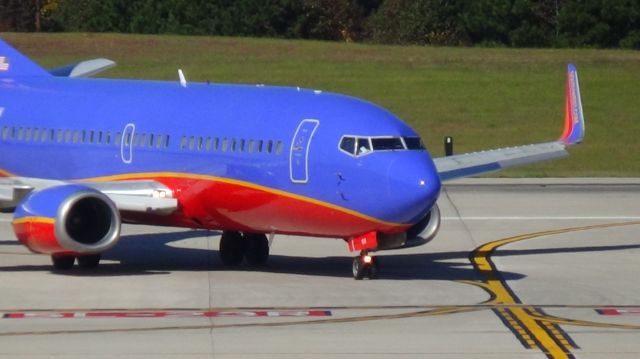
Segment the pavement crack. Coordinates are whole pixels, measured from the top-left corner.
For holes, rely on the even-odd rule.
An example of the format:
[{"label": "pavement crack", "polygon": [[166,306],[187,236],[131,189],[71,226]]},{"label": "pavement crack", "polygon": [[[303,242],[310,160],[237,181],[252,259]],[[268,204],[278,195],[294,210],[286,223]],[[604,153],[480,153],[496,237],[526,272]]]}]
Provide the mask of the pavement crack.
[{"label": "pavement crack", "polygon": [[455,212],[456,217],[458,218],[462,225],[467,235],[473,243],[474,247],[479,245],[477,241],[475,239],[470,229],[467,225],[460,212],[452,197],[449,195],[448,190],[446,186],[443,186],[442,191],[447,199],[450,203]]}]

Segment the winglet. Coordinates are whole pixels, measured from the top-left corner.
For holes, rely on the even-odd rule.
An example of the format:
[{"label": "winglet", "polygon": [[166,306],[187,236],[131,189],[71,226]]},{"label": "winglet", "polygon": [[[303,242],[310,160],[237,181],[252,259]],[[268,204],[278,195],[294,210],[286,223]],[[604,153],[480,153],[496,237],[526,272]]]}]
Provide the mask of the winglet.
[{"label": "winglet", "polygon": [[566,104],[565,127],[562,135],[560,141],[567,145],[573,145],[582,142],[585,134],[585,126],[582,106],[580,94],[578,76],[576,68],[573,64],[569,64],[567,70],[566,99]]},{"label": "winglet", "polygon": [[0,38],[0,78],[23,76],[51,76],[48,72],[4,41]]}]

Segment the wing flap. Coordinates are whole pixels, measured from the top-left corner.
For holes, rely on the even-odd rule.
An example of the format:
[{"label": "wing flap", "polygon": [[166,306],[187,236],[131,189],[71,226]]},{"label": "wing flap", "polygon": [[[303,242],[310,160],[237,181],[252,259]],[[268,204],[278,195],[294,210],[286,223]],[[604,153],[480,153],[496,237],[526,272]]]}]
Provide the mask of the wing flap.
[{"label": "wing flap", "polygon": [[[173,196],[173,192],[161,183],[151,180],[138,180],[134,181],[121,181],[86,183],[81,184],[99,191],[108,196],[120,211],[128,211],[150,213],[161,215],[167,215],[178,209],[178,201]],[[22,177],[15,177],[11,178],[0,178],[0,209],[12,209],[32,191],[68,184],[69,182]]]},{"label": "wing flap", "polygon": [[173,192],[161,183],[151,180],[137,180],[133,181],[120,181],[89,183],[85,185],[100,191],[109,197],[121,211],[127,211],[151,213],[163,215],[173,213],[178,207],[178,202],[176,198],[173,198]]},{"label": "wing flap", "polygon": [[33,191],[34,187],[27,185],[15,180],[3,179],[0,183],[0,210],[10,209],[15,208],[18,203],[32,191]]}]

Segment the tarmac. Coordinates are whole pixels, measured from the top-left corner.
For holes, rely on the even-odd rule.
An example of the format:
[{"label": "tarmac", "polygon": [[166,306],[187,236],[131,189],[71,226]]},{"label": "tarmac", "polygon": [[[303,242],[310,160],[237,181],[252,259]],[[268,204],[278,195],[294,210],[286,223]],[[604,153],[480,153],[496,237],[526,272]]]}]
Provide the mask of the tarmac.
[{"label": "tarmac", "polygon": [[352,256],[342,240],[276,236],[266,268],[224,268],[217,256],[219,232],[124,225],[122,241],[106,254],[99,269],[53,273],[49,257],[32,254],[17,242],[10,225],[11,214],[0,214],[0,358],[465,358],[640,358],[640,179],[473,179],[447,183],[438,202],[443,216],[440,234],[428,245],[378,253],[382,271],[378,280],[353,281],[351,270]]}]

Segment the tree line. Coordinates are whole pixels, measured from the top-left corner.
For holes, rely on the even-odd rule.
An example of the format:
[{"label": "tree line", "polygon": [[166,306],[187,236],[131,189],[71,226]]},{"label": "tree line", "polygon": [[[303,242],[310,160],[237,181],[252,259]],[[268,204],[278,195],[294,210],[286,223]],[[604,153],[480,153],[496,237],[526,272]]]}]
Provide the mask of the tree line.
[{"label": "tree line", "polygon": [[459,46],[564,47],[640,48],[640,1],[635,0],[350,0],[60,0],[0,0],[0,31],[52,31],[208,35],[293,38],[367,42],[389,44],[419,44]]}]

